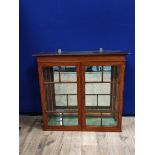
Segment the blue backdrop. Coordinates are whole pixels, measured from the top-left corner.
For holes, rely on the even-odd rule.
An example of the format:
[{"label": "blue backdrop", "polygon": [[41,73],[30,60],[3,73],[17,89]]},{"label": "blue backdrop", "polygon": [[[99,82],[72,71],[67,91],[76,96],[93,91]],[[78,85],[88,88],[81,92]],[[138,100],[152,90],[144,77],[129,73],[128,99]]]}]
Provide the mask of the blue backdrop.
[{"label": "blue backdrop", "polygon": [[135,84],[134,80],[135,74],[135,64],[134,33],[135,29],[134,16],[134,0],[20,0],[20,69],[20,112],[41,112],[39,86],[37,68],[36,61],[32,54],[42,51],[54,51],[60,48],[64,50],[95,50],[101,47],[104,49],[119,50],[124,50],[131,53],[127,58],[125,76],[125,83],[124,100],[123,115],[134,115],[135,107]]}]

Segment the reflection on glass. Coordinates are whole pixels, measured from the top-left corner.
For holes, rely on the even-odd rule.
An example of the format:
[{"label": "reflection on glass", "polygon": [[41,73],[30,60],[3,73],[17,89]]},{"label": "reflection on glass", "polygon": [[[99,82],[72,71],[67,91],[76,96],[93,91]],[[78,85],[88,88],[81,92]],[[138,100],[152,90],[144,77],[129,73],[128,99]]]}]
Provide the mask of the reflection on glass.
[{"label": "reflection on glass", "polygon": [[76,113],[55,113],[52,115],[48,115],[48,125],[51,126],[78,126],[78,114]]},{"label": "reflection on glass", "polygon": [[102,117],[102,126],[117,126],[117,119],[119,118],[109,117],[111,116],[107,117]]},{"label": "reflection on glass", "polygon": [[110,106],[110,95],[98,95],[98,106]]},{"label": "reflection on glass", "polygon": [[77,78],[76,67],[74,66],[51,66],[49,67],[44,67],[43,69],[44,83],[45,92],[46,104],[46,110],[48,125],[51,126],[78,126],[78,115],[77,96],[77,82],[76,84]]},{"label": "reflection on glass", "polygon": [[86,114],[86,125],[89,126],[117,126],[118,116],[116,119],[115,117],[111,115],[107,116],[102,112],[103,113],[99,112],[98,113],[96,112],[91,112],[90,114],[90,112]]},{"label": "reflection on glass", "polygon": [[85,87],[86,86],[85,90],[86,88],[86,94],[110,94],[110,87],[111,87],[110,83],[86,83]]},{"label": "reflection on glass", "polygon": [[85,96],[86,106],[97,106],[97,96],[95,95],[87,95]]},{"label": "reflection on glass", "polygon": [[67,82],[71,81],[72,82],[76,82],[77,81],[76,68],[75,66],[61,66],[60,69],[61,81],[63,82]]},{"label": "reflection on glass", "polygon": [[75,83],[55,83],[55,93],[58,94],[76,94],[77,92],[77,84]]},{"label": "reflection on glass", "polygon": [[76,113],[71,113],[69,114],[64,114],[63,122],[64,126],[78,126],[78,114]]},{"label": "reflection on glass", "polygon": [[50,73],[53,74],[54,77],[52,81],[55,82],[59,82],[59,67],[57,66],[53,66],[53,72]]},{"label": "reflection on glass", "polygon": [[87,113],[86,118],[86,125],[89,126],[101,126],[101,118],[99,114],[95,113]]},{"label": "reflection on glass", "polygon": [[101,66],[86,66],[85,69],[85,80],[86,82],[97,81],[101,81],[102,77],[102,75]]},{"label": "reflection on glass", "polygon": [[111,66],[103,66],[103,81],[105,82],[108,81],[106,82],[111,82]]},{"label": "reflection on glass", "polygon": [[67,106],[67,104],[66,95],[55,95],[56,105],[57,106]]},{"label": "reflection on glass", "polygon": [[111,66],[86,66],[85,69],[85,81],[88,82],[104,82],[102,81],[107,82],[105,81],[110,82],[111,80]]},{"label": "reflection on glass", "polygon": [[86,126],[117,126],[118,114],[119,109],[118,105],[119,99],[119,77],[120,79],[119,70],[119,66],[86,66],[85,69],[85,96],[86,116]]},{"label": "reflection on glass", "polygon": [[77,95],[68,95],[68,104],[70,107],[75,106],[77,106]]},{"label": "reflection on glass", "polygon": [[47,117],[48,121],[48,125],[51,126],[61,126],[62,124],[62,113],[52,113],[54,114],[49,114],[47,115],[48,119]]}]

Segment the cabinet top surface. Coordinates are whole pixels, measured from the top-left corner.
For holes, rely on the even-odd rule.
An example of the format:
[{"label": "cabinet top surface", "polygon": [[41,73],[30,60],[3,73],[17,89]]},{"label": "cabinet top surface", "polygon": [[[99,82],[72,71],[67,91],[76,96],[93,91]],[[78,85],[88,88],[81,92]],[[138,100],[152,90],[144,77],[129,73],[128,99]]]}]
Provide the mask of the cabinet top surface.
[{"label": "cabinet top surface", "polygon": [[103,50],[101,53],[98,49],[98,51],[61,51],[60,55],[58,52],[42,52],[35,54],[32,55],[37,57],[52,56],[81,56],[79,55],[86,56],[92,55],[95,56],[93,55],[100,56],[111,56],[109,55],[114,56],[120,56],[118,55],[123,56],[128,55],[129,53],[122,51],[117,51],[107,50]]}]

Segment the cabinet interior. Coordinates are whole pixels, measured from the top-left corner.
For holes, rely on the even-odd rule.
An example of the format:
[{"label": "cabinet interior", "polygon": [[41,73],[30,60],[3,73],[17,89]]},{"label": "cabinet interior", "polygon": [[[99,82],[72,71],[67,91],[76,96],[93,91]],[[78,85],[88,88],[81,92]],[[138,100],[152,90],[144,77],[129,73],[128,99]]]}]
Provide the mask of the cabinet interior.
[{"label": "cabinet interior", "polygon": [[[109,127],[118,125],[119,101],[120,79],[120,69],[119,65],[103,65],[101,66],[98,65],[94,66],[84,66],[82,73],[82,67],[76,66],[46,66],[42,68],[43,76],[43,80],[45,95],[45,105],[48,126],[80,126],[79,121],[86,126],[109,126]],[[83,91],[81,89],[84,89],[84,102],[80,104],[78,97],[81,96]],[[83,80],[84,82],[84,86],[81,86]],[[81,91],[77,91],[79,87]],[[82,108],[84,111],[82,114]],[[80,77],[80,80],[77,78]],[[78,105],[81,104],[81,106]]]}]

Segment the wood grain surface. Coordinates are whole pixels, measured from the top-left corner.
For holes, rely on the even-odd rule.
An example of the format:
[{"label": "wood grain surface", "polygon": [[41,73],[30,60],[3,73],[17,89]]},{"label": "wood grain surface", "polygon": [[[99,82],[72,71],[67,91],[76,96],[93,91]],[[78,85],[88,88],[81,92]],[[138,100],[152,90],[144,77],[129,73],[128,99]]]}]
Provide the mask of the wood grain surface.
[{"label": "wood grain surface", "polygon": [[20,155],[134,155],[135,153],[135,121],[134,117],[123,117],[122,132],[92,132],[70,131],[43,131],[41,126],[42,122],[42,118],[39,116],[20,116],[20,120],[21,128],[19,132],[19,139]]}]

